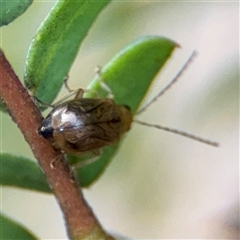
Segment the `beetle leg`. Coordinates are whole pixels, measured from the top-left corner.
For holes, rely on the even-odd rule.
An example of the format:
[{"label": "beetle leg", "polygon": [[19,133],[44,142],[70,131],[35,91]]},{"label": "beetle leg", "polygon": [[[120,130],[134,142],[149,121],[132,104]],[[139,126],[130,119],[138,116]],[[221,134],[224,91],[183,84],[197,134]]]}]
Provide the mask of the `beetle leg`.
[{"label": "beetle leg", "polygon": [[78,99],[84,98],[83,97],[84,93],[87,92],[94,92],[92,93],[96,94],[98,93],[94,90],[88,89],[79,88],[81,89],[74,89],[74,90],[69,87],[68,82],[68,78],[69,78],[67,75],[64,79],[64,83],[65,87],[69,93],[71,95],[69,96],[69,94],[67,98],[73,95],[76,94],[75,98]]},{"label": "beetle leg", "polygon": [[[55,169],[56,163],[62,158],[62,154],[60,154],[54,158],[50,163],[50,165],[51,169]],[[65,157],[66,153],[65,155],[64,153],[64,159]]]},{"label": "beetle leg", "polygon": [[74,90],[65,96],[55,103],[54,104],[53,106],[55,107],[64,102],[69,98],[73,96],[74,95],[76,95],[79,90],[78,88],[78,90]]},{"label": "beetle leg", "polygon": [[86,160],[80,162],[73,165],[72,166],[73,170],[75,170],[79,168],[81,168],[93,163],[99,159],[99,156],[94,156]]},{"label": "beetle leg", "polygon": [[76,97],[75,95],[74,99],[79,99],[83,98],[84,90],[80,88],[76,91]]},{"label": "beetle leg", "polygon": [[110,87],[105,83],[103,78],[102,75],[102,70],[101,66],[97,66],[95,70],[95,71],[99,78],[99,80],[98,80],[101,86],[108,94],[108,98],[109,98],[113,99],[114,97],[113,93]]},{"label": "beetle leg", "polygon": [[69,93],[73,91],[69,86],[68,83],[69,75],[68,75],[64,77],[64,83],[65,87],[69,92]]},{"label": "beetle leg", "polygon": [[38,98],[36,96],[32,96],[35,103],[36,104],[42,106],[54,108],[54,105],[47,103],[46,103],[42,101]]}]

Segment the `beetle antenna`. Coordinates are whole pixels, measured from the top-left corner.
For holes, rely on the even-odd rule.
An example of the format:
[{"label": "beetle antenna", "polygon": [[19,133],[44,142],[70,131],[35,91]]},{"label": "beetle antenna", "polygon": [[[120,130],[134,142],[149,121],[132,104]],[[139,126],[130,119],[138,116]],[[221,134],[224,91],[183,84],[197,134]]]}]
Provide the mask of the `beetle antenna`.
[{"label": "beetle antenna", "polygon": [[202,138],[192,134],[190,134],[186,132],[181,131],[171,128],[165,127],[158,125],[148,123],[137,120],[134,120],[134,122],[138,123],[138,124],[150,127],[153,127],[162,130],[177,134],[194,140],[207,144],[212,146],[217,147],[219,146],[219,143]]},{"label": "beetle antenna", "polygon": [[197,54],[196,50],[194,50],[186,62],[177,74],[169,84],[162,90],[148,103],[138,111],[135,115],[139,115],[140,114],[144,111],[153,103],[169,89],[173,84],[177,82],[177,81],[188,67],[192,61],[193,61]]}]

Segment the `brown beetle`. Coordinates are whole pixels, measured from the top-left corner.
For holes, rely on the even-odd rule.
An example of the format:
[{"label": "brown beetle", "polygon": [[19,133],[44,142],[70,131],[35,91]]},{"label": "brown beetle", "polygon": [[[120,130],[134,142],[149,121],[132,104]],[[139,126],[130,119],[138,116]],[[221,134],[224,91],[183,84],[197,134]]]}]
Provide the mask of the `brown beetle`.
[{"label": "brown beetle", "polygon": [[133,116],[129,107],[124,105],[117,105],[112,99],[90,98],[82,98],[83,90],[79,89],[74,99],[63,102],[57,105],[49,114],[38,129],[39,134],[50,141],[54,147],[70,154],[79,155],[85,152],[94,151],[117,142],[125,132],[129,130],[133,120]]},{"label": "brown beetle", "polygon": [[[79,155],[83,153],[90,152],[98,153],[100,149],[117,142],[130,128],[133,121],[134,121],[142,125],[153,127],[180,135],[214,146],[218,146],[218,143],[207,140],[185,132],[170,128],[147,123],[133,119],[133,115],[129,107],[125,105],[119,105],[114,102],[114,100],[106,98],[83,98],[83,90],[79,89],[74,99],[65,101],[66,98],[64,98],[54,105],[53,109],[45,119],[39,128],[38,131],[42,136],[50,141],[54,147],[63,151],[68,154]],[[196,53],[195,51],[193,53],[173,80],[136,114],[137,115],[141,113],[161,96],[176,82],[192,60]],[[103,86],[107,90],[107,86]],[[105,83],[101,80],[103,85]],[[70,88],[66,85],[68,89]]]}]

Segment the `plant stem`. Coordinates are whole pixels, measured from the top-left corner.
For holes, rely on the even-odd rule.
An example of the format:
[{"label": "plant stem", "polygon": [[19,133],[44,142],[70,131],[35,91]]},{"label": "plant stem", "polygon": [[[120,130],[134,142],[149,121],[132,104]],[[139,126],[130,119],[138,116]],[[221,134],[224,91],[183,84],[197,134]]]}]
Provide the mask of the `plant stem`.
[{"label": "plant stem", "polygon": [[[72,173],[67,163],[64,159],[64,154],[52,148],[49,142],[43,138],[39,136],[37,130],[43,119],[40,111],[35,104],[33,100],[16,75],[1,49],[0,50],[0,97],[10,115],[21,131],[25,139],[28,143],[33,153],[43,170],[63,212],[66,223],[68,234],[71,239],[114,239],[105,233],[84,198],[80,186],[74,178]],[[54,169],[50,166],[54,160]]]}]

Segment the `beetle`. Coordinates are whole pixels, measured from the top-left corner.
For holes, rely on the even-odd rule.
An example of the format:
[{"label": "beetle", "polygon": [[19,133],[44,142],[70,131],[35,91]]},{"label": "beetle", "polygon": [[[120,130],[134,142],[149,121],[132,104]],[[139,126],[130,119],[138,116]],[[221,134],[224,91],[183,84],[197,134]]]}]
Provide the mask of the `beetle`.
[{"label": "beetle", "polygon": [[[133,114],[129,106],[116,104],[113,99],[105,98],[83,98],[84,91],[81,89],[72,92],[77,94],[72,100],[65,101],[65,97],[53,106],[53,109],[44,120],[38,130],[39,134],[51,142],[54,148],[61,150],[66,153],[76,155],[80,155],[87,152],[91,152],[98,154],[100,149],[113,144],[119,141],[123,134],[127,132],[131,127],[133,121],[139,124],[152,127],[174,133],[180,135],[214,146],[218,146],[218,143],[210,141],[194,135],[181,131],[175,129],[147,123],[134,119]],[[194,51],[182,68],[178,73],[174,79],[147,104],[135,115],[138,115],[141,113],[161,96],[177,81],[197,53]],[[100,82],[105,89],[110,89],[105,84],[100,75]],[[65,81],[67,89],[71,91],[67,85]]]},{"label": "beetle", "polygon": [[38,130],[39,134],[51,142],[54,147],[63,151],[68,154],[79,155],[83,153],[91,151],[97,153],[99,149],[117,142],[125,132],[129,130],[133,121],[133,115],[129,107],[125,105],[118,105],[112,99],[90,98],[83,98],[83,90],[79,89],[76,95],[73,99],[57,104],[42,123]]}]

